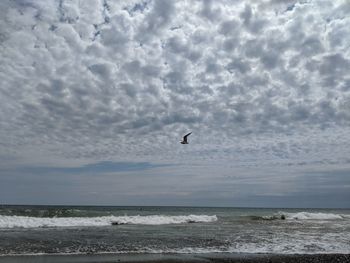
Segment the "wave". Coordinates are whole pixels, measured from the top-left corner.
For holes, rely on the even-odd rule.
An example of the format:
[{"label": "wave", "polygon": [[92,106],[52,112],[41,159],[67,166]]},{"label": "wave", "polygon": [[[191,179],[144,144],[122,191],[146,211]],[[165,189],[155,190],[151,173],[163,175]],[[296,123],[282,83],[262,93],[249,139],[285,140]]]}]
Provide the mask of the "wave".
[{"label": "wave", "polygon": [[[286,219],[290,219],[309,220],[328,220],[345,219],[350,217],[349,215],[340,214],[326,213],[320,213],[302,212],[299,212],[295,213],[282,213],[285,215]],[[280,214],[282,214],[281,211]]]},{"label": "wave", "polygon": [[304,220],[341,220],[345,219],[350,218],[350,215],[341,214],[325,213],[319,213],[303,212],[291,213],[283,212],[279,212],[271,215],[258,216],[256,215],[244,216],[252,220]]},{"label": "wave", "polygon": [[52,227],[62,227],[93,226],[97,226],[120,225],[124,224],[147,225],[181,224],[188,223],[214,222],[218,220],[216,215],[208,216],[210,215],[193,215],[177,216],[155,215],[150,215],[148,216],[112,216],[90,217],[72,217],[50,218],[44,218],[20,216],[0,216],[0,228],[29,228]]},{"label": "wave", "polygon": [[282,215],[273,215],[261,216],[252,215],[248,216],[243,216],[246,217],[251,220],[268,220],[266,221],[275,220],[282,220],[286,218]]}]

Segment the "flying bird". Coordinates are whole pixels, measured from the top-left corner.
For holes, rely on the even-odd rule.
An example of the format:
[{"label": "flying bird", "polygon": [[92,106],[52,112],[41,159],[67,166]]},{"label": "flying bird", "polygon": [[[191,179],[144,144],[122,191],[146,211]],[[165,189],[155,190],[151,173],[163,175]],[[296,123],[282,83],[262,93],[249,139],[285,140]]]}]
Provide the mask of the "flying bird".
[{"label": "flying bird", "polygon": [[184,144],[188,144],[187,137],[193,132],[191,132],[187,134],[183,137],[183,140],[179,143]]}]

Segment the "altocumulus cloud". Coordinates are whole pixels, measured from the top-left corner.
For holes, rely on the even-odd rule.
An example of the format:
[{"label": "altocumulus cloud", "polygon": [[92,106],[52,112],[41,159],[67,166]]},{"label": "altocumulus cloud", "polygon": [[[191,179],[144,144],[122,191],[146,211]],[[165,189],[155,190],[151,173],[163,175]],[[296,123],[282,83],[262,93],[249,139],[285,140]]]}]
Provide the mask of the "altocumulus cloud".
[{"label": "altocumulus cloud", "polygon": [[[200,179],[211,183],[211,175],[218,174],[216,180],[234,180],[242,168],[251,169],[251,181],[257,180],[259,174],[256,170],[274,166],[278,171],[289,172],[290,178],[305,177],[311,171],[340,168],[349,169],[350,144],[348,138],[350,131],[350,4],[346,1],[276,1],[170,1],[166,0],[134,1],[91,0],[87,1],[43,0],[5,0],[0,2],[0,146],[0,164],[4,167],[30,165],[36,167],[57,166],[94,168],[90,164],[106,160],[114,162],[134,162],[130,167],[143,163],[167,163],[206,165],[213,163],[219,172],[205,175]],[[178,144],[180,134],[193,130],[190,147],[185,148]],[[275,178],[276,189],[282,184],[273,175],[263,172],[267,179]],[[299,179],[294,181],[300,184],[305,181]]]}]

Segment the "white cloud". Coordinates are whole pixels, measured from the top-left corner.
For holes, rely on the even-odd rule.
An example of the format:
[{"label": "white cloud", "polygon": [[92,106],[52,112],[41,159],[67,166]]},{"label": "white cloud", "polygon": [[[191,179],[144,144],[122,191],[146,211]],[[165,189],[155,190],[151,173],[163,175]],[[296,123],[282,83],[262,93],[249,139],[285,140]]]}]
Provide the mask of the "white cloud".
[{"label": "white cloud", "polygon": [[[0,156],[16,156],[24,162],[43,162],[54,159],[69,163],[110,159],[117,160],[143,160],[157,162],[207,161],[234,162],[237,167],[253,160],[254,165],[279,164],[317,163],[321,166],[328,163],[346,164],[344,157],[349,155],[350,93],[350,67],[349,30],[350,19],[347,11],[350,7],[347,1],[252,1],[248,3],[241,1],[101,1],[43,1],[18,0],[0,2],[0,96]],[[181,134],[193,130],[190,147],[185,148],[178,144]]]}]

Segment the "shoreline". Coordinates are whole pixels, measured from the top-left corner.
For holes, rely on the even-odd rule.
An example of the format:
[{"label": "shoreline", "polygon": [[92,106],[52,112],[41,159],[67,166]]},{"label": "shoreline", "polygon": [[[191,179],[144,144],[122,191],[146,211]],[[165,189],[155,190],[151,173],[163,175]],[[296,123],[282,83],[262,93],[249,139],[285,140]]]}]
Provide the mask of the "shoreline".
[{"label": "shoreline", "polygon": [[156,262],[161,263],[176,263],[178,262],[197,263],[201,262],[206,263],[217,263],[221,262],[228,263],[277,263],[281,262],[286,263],[321,263],[325,262],[350,263],[350,251],[349,254],[263,254],[231,253],[215,253],[193,254],[49,254],[27,255],[0,255],[0,262],[7,263],[30,263],[39,262],[43,263],[48,262],[61,262],[65,263],[72,262],[95,262],[108,263],[117,262],[140,263]]}]

